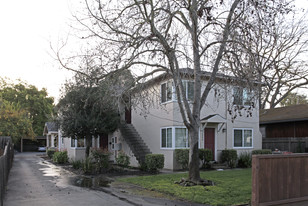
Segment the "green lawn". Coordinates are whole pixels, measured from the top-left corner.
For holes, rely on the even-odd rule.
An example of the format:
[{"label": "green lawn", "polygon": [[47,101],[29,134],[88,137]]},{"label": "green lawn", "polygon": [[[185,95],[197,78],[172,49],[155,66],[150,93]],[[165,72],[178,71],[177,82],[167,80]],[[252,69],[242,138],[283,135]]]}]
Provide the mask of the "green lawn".
[{"label": "green lawn", "polygon": [[182,177],[187,178],[188,173],[166,174],[147,176],[143,176],[128,178],[122,178],[118,179],[119,181],[131,183],[141,186],[148,189],[158,191],[163,193],[168,194],[180,199],[183,199],[194,202],[212,205],[233,205],[246,204],[250,202],[251,196],[251,169],[237,169],[235,170],[215,171],[211,171],[201,172],[201,176],[202,178],[211,180],[215,182],[215,186],[209,186],[205,188],[202,186],[184,187],[174,183],[175,181],[179,181]]}]

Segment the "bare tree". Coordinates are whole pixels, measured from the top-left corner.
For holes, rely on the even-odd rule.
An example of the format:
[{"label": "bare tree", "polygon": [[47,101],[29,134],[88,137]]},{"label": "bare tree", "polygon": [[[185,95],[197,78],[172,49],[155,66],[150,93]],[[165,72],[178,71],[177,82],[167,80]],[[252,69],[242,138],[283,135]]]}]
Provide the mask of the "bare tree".
[{"label": "bare tree", "polygon": [[284,98],[280,103],[280,105],[284,107],[289,106],[301,104],[308,104],[308,102],[307,95],[295,93],[293,93],[292,92],[288,94],[287,97]]},{"label": "bare tree", "polygon": [[[247,34],[244,43],[236,45],[242,49],[240,49],[242,58],[240,62],[238,60],[235,65],[231,58],[228,59],[228,64],[234,73],[235,72],[239,76],[253,77],[263,83],[264,83],[263,87],[259,86],[260,100],[260,107],[264,109],[266,107],[274,108],[293,91],[299,88],[307,88],[308,80],[307,61],[305,57],[308,47],[308,38],[307,34],[308,30],[307,23],[307,15],[302,16],[294,10],[286,10],[286,13],[281,14],[277,13],[272,15],[274,20],[266,24],[262,21],[257,21],[253,28]],[[247,69],[241,69],[239,70],[236,68],[239,64]],[[257,18],[264,18],[263,14],[259,14]]]},{"label": "bare tree", "polygon": [[261,108],[265,108],[267,104],[272,108],[276,107],[279,103],[293,91],[299,88],[308,88],[308,75],[306,55],[308,50],[308,35],[307,37],[308,28],[306,23],[307,19],[306,17],[295,21],[294,19],[290,22],[286,21],[286,19],[280,19],[273,29],[274,31],[270,38],[272,38],[271,43],[263,42],[264,47],[261,50],[260,46],[257,51],[257,66],[259,67],[263,82],[265,82],[265,86],[261,98]]},{"label": "bare tree", "polygon": [[[83,15],[79,13],[75,13],[76,20],[83,26],[79,33],[84,41],[96,46],[91,48],[91,58],[97,63],[99,72],[98,78],[103,78],[109,75],[129,69],[135,76],[136,85],[152,78],[164,72],[170,74],[176,89],[178,103],[183,121],[188,130],[190,143],[189,162],[189,180],[196,182],[200,180],[198,149],[198,138],[200,126],[200,112],[215,82],[215,78],[220,69],[221,60],[226,53],[226,47],[231,48],[227,51],[236,55],[236,47],[232,47],[232,42],[237,42],[242,39],[256,21],[273,21],[269,14],[279,13],[288,5],[281,0],[260,2],[251,0],[235,0],[231,1],[215,0],[135,0],[115,1],[85,0],[86,9],[87,13]],[[185,89],[183,85],[181,72],[181,68],[191,68],[194,85],[194,93],[193,102],[189,103],[185,94]],[[59,50],[57,54],[63,67],[79,72],[74,66],[70,65],[72,58],[65,59],[61,57]],[[202,82],[201,75],[206,70],[210,75],[205,90],[201,91]],[[267,14],[265,19],[258,19],[258,13]],[[77,54],[74,58],[80,58]]]}]

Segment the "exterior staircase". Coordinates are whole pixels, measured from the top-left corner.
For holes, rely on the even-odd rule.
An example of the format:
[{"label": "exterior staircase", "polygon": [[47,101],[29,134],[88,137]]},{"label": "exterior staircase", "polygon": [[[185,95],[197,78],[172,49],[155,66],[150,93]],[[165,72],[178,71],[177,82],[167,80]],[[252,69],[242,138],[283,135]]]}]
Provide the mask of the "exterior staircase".
[{"label": "exterior staircase", "polygon": [[145,158],[146,154],[150,154],[151,152],[150,150],[132,124],[130,124],[122,123],[120,126],[120,130],[126,142],[135,156],[140,165],[145,162]]}]

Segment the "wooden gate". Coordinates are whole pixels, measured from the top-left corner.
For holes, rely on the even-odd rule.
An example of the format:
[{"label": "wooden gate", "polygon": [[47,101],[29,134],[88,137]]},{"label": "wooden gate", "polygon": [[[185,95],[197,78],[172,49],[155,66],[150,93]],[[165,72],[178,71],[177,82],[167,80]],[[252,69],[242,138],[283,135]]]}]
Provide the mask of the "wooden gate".
[{"label": "wooden gate", "polygon": [[279,205],[308,205],[308,154],[292,154],[288,155],[253,155],[252,160],[252,206]]}]

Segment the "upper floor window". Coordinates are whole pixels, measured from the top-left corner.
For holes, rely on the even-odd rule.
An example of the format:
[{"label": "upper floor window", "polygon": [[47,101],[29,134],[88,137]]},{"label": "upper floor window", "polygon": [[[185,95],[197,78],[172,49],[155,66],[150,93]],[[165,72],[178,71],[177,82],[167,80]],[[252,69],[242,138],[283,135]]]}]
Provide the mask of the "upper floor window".
[{"label": "upper floor window", "polygon": [[252,93],[249,89],[245,88],[238,87],[234,87],[233,90],[233,104],[236,105],[250,106],[251,105],[252,97]]},{"label": "upper floor window", "polygon": [[[161,102],[163,103],[171,101],[176,101],[177,99],[176,93],[173,82],[171,81],[169,81],[162,84],[161,85]],[[184,80],[182,81],[185,95],[188,101],[193,101],[194,95],[194,82],[186,80]]]},{"label": "upper floor window", "polygon": [[172,82],[170,81],[167,82],[162,84],[161,85],[161,101],[162,103],[167,102],[172,100],[172,96],[173,90]]},{"label": "upper floor window", "polygon": [[183,81],[183,85],[186,97],[188,101],[193,101],[194,97],[194,82],[190,81]]}]

